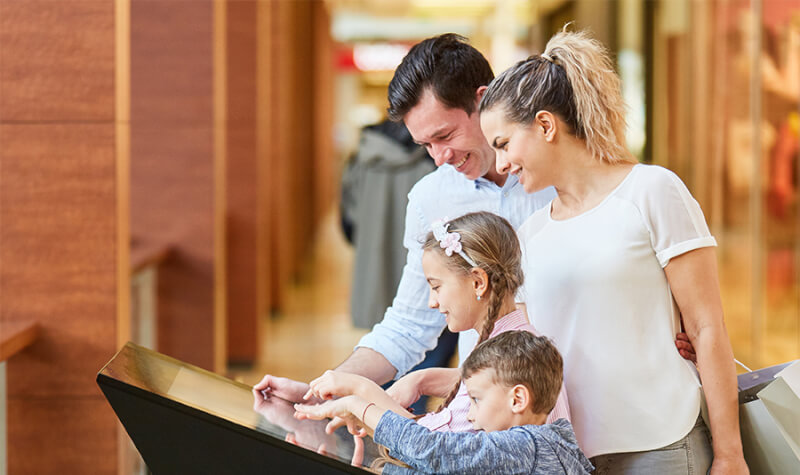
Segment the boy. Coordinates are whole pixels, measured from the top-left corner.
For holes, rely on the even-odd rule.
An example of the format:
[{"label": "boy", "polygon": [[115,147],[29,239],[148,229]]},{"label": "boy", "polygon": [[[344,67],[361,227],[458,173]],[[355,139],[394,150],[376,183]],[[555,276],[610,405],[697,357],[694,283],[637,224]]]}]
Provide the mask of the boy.
[{"label": "boy", "polygon": [[555,404],[562,382],[562,357],[546,337],[537,337],[526,331],[508,331],[486,341],[471,353],[462,366],[462,375],[472,400],[469,417],[478,433],[439,433],[431,431],[404,416],[393,411],[397,405],[380,388],[363,385],[366,379],[339,373],[326,373],[329,380],[316,384],[323,398],[335,386],[339,391],[343,385],[353,383],[358,387],[351,395],[315,406],[297,405],[297,418],[344,417],[352,429],[356,422],[374,433],[374,441],[388,448],[390,455],[407,466],[387,464],[383,473],[407,473],[417,471],[429,473],[485,473],[584,474],[594,469],[578,446],[570,423],[561,418],[552,424],[544,424],[548,414]]}]

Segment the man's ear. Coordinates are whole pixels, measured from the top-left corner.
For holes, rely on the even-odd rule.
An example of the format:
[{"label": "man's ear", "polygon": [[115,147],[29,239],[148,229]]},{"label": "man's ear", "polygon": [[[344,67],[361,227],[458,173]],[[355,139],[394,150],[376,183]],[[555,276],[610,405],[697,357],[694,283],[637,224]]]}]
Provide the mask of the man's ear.
[{"label": "man's ear", "polygon": [[522,384],[517,384],[510,390],[511,402],[511,409],[514,414],[522,414],[532,406],[532,396],[528,388]]},{"label": "man's ear", "polygon": [[476,91],[476,106],[480,101],[488,88],[488,86],[484,85],[485,86],[480,86]]},{"label": "man's ear", "polygon": [[555,116],[550,111],[542,110],[535,115],[533,127],[541,131],[544,137],[547,142],[552,142],[555,140],[558,129],[558,123]]},{"label": "man's ear", "polygon": [[470,273],[472,280],[474,290],[477,297],[483,297],[489,289],[489,278],[487,273],[482,269],[478,267],[475,267],[471,269]]}]

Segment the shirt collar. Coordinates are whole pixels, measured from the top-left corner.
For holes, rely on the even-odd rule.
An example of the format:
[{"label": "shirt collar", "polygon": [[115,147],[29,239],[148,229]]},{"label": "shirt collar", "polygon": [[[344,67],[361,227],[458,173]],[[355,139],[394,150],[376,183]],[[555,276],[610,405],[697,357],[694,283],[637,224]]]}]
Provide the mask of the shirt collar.
[{"label": "shirt collar", "polygon": [[486,186],[499,188],[504,189],[511,189],[518,184],[518,177],[515,175],[507,175],[506,181],[502,187],[484,177],[480,177],[474,180],[474,185],[476,189],[480,188],[482,186],[486,187]]},{"label": "shirt collar", "polygon": [[492,332],[491,333],[489,339],[505,331],[517,329],[530,324],[525,313],[522,310],[518,309],[502,317],[496,321]]}]

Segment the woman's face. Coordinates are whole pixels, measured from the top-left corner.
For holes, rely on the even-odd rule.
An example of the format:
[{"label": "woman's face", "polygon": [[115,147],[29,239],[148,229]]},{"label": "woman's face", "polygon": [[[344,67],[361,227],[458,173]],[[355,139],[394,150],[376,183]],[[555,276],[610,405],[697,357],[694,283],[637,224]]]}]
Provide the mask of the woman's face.
[{"label": "woman's face", "polygon": [[462,259],[461,255],[445,256],[438,251],[428,250],[423,253],[422,265],[423,270],[430,287],[428,307],[437,309],[445,316],[448,328],[453,332],[458,332],[476,328],[486,314],[486,305],[484,301],[478,301],[474,283],[475,279],[472,275],[458,272],[447,266],[445,259]]},{"label": "woman's face", "polygon": [[538,191],[551,185],[548,176],[550,162],[547,158],[547,144],[542,131],[535,123],[528,126],[507,121],[503,113],[499,108],[482,111],[480,118],[481,127],[488,142],[496,152],[496,166],[498,173],[516,175],[527,193]]}]

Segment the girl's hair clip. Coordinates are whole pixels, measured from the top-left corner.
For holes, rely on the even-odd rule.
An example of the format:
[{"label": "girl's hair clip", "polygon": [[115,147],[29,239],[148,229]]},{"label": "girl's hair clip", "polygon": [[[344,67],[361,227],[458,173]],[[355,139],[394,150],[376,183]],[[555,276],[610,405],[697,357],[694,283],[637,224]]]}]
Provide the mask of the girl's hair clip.
[{"label": "girl's hair clip", "polygon": [[454,252],[458,254],[473,267],[478,267],[474,261],[464,252],[460,239],[461,237],[459,233],[455,232],[447,232],[450,225],[447,218],[443,218],[435,221],[432,224],[432,231],[435,238],[439,243],[440,247],[444,249],[447,256],[451,256]]}]

